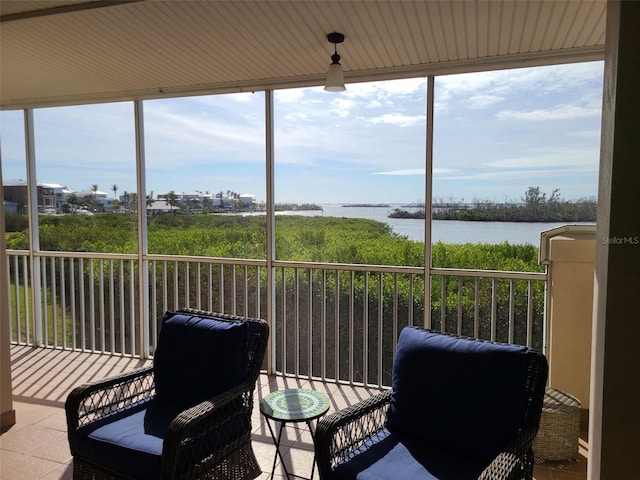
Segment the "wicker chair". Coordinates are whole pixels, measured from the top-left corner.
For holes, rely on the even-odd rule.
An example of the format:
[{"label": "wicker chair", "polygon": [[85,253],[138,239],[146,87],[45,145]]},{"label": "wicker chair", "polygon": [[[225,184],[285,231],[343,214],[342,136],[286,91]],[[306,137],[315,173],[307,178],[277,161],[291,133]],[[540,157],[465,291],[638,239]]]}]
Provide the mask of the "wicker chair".
[{"label": "wicker chair", "polygon": [[253,394],[267,345],[268,325],[261,320],[187,309],[165,313],[152,366],[77,387],[69,394],[65,405],[70,447],[73,458],[73,479],[253,479],[261,473],[250,441]]},{"label": "wicker chair", "polygon": [[545,357],[527,348],[468,339],[407,326],[401,333],[393,366],[392,390],[381,393],[321,419],[316,430],[315,444],[320,480],[363,480],[400,478],[404,480],[531,479],[533,472],[533,455],[531,446],[539,425],[548,368]]}]

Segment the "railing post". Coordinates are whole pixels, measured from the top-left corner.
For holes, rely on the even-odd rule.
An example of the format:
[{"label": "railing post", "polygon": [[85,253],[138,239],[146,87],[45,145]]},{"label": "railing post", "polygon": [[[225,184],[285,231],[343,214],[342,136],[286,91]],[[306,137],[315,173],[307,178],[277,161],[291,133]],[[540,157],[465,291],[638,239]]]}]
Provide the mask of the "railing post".
[{"label": "railing post", "polygon": [[425,202],[424,207],[425,211],[424,262],[425,267],[424,272],[424,297],[423,301],[424,309],[424,328],[432,328],[431,307],[431,281],[432,259],[432,191],[433,183],[432,179],[433,165],[433,142],[434,108],[434,77],[430,75],[427,79],[427,101],[426,110],[427,114],[426,125],[426,147],[425,170]]},{"label": "railing post", "polygon": [[137,217],[138,225],[138,282],[139,288],[138,292],[139,300],[138,312],[139,320],[139,354],[142,359],[148,358],[150,354],[149,327],[149,278],[147,228],[146,169],[145,158],[143,102],[138,100],[134,102],[136,149],[136,165],[138,213]]},{"label": "railing post", "polygon": [[42,331],[42,304],[41,281],[41,270],[40,257],[35,254],[40,251],[38,216],[38,204],[37,187],[36,164],[33,109],[28,109],[24,111],[25,131],[25,148],[27,164],[28,207],[29,229],[29,241],[30,245],[29,254],[31,274],[31,305],[33,316],[33,329],[34,335],[33,346],[43,345],[44,341]]},{"label": "railing post", "polygon": [[267,348],[267,373],[272,374],[275,367],[276,337],[275,330],[275,308],[276,304],[275,293],[276,288],[274,263],[275,257],[275,215],[274,174],[274,116],[273,91],[268,89],[265,93],[266,158],[266,258],[267,292],[267,307],[266,320],[270,329],[270,341]]}]

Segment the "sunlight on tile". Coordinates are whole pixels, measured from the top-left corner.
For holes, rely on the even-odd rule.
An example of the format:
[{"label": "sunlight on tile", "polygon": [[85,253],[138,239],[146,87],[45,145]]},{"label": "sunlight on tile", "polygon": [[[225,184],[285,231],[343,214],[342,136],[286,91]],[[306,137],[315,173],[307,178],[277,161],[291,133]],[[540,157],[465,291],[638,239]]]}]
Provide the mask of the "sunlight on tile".
[{"label": "sunlight on tile", "polygon": [[[14,406],[18,423],[0,434],[0,478],[15,480],[72,480],[72,460],[67,441],[64,402],[70,390],[81,383],[140,367],[150,363],[138,359],[56,350],[37,349],[13,345],[11,349],[13,365]],[[378,393],[378,389],[352,386],[306,379],[260,375],[255,393],[255,405],[252,417],[252,435],[253,447],[262,472],[259,480],[267,480],[275,463],[275,480],[286,479],[281,460],[277,458],[273,439],[259,408],[259,401],[273,391],[289,388],[305,388],[319,390],[330,398],[329,414]],[[284,426],[281,450],[288,472],[305,477],[310,475],[313,458],[313,441],[307,424],[290,422]],[[534,480],[586,480],[587,435],[585,426],[581,432],[579,458],[575,461],[537,463],[534,468]],[[276,435],[280,424],[273,421],[271,425]],[[318,478],[317,470],[314,477]]]}]

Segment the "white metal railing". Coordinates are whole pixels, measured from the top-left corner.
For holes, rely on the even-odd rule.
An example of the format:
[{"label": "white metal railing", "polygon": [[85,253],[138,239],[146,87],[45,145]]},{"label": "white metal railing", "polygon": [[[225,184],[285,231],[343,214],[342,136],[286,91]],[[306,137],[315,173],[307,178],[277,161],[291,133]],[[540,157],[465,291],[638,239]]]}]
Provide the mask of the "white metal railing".
[{"label": "white metal railing", "polygon": [[[8,252],[11,338],[13,342],[118,355],[143,356],[154,351],[160,321],[165,311],[187,307],[269,319],[272,333],[271,352],[273,370],[282,374],[333,381],[382,386],[390,383],[391,364],[400,329],[408,325],[420,325],[446,332],[543,348],[546,273],[537,273],[446,269],[432,269],[425,289],[425,268],[274,261],[273,292],[269,292],[266,261],[159,255],[148,255],[143,258],[148,276],[148,302],[142,311],[140,306],[146,298],[139,284],[140,261],[138,255],[88,253],[38,252],[30,256],[28,251],[12,251]],[[267,310],[267,297],[273,293],[275,300],[273,316]]]}]

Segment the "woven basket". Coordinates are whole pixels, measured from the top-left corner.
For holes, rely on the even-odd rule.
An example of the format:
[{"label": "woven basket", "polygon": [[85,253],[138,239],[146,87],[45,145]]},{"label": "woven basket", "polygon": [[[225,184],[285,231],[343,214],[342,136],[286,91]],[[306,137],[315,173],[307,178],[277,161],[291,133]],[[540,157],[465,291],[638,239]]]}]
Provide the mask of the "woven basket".
[{"label": "woven basket", "polygon": [[578,454],[578,443],[580,423],[580,411],[581,405],[579,400],[573,396],[559,390],[547,387],[545,395],[539,429],[533,444],[534,455],[537,459],[554,461],[576,459]]}]

